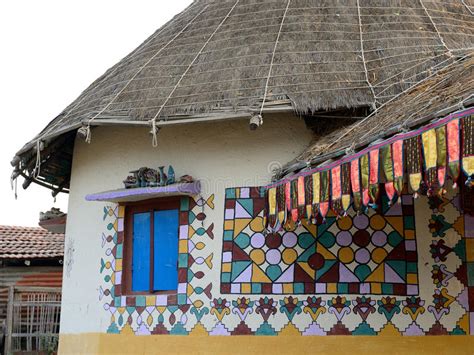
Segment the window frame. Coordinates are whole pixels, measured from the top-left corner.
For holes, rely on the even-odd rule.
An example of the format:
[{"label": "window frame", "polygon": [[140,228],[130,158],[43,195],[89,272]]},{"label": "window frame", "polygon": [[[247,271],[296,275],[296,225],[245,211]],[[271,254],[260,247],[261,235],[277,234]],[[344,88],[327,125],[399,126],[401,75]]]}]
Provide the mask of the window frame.
[{"label": "window frame", "polygon": [[[157,198],[143,201],[129,202],[120,204],[125,207],[124,218],[123,260],[122,289],[122,296],[153,295],[177,295],[177,289],[167,290],[153,290],[154,270],[154,212],[166,210],[178,210],[178,219],[180,211],[181,196],[169,197]],[[132,291],[132,273],[133,251],[133,215],[136,213],[150,212],[150,266],[149,291]],[[176,233],[176,242],[179,247],[179,223]],[[178,286],[179,280],[176,281]]]}]

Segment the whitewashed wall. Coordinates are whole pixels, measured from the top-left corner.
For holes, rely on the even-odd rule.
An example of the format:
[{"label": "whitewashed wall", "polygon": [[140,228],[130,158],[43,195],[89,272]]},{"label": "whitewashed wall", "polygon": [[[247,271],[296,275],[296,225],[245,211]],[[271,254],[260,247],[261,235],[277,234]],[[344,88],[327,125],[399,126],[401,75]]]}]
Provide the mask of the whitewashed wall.
[{"label": "whitewashed wall", "polygon": [[[266,117],[263,127],[253,132],[249,131],[247,119],[227,122],[194,124],[165,128],[160,131],[158,148],[153,148],[146,128],[100,127],[93,129],[91,145],[78,138],[76,142],[73,163],[66,235],[66,250],[61,323],[61,334],[95,332],[105,332],[110,323],[110,313],[105,311],[99,299],[99,288],[103,276],[99,274],[100,262],[103,252],[101,248],[101,234],[104,228],[103,215],[104,203],[85,201],[85,194],[120,188],[129,171],[144,166],[156,168],[161,165],[173,165],[177,175],[189,174],[202,181],[204,198],[215,193],[215,209],[207,215],[215,223],[216,247],[220,244],[223,226],[224,191],[226,187],[251,186],[264,185],[270,181],[271,168],[290,161],[308,145],[312,136],[311,131],[306,128],[302,119],[294,116],[277,115],[272,117]],[[213,270],[211,276],[218,284],[219,278],[220,250],[216,250]]]}]

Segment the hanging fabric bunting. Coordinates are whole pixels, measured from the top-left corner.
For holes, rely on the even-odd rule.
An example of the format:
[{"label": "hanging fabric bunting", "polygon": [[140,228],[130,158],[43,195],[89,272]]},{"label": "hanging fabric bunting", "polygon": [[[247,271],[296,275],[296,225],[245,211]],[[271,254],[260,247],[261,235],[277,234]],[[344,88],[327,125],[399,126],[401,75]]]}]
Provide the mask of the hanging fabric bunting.
[{"label": "hanging fabric bunting", "polygon": [[466,186],[474,186],[474,120],[473,116],[468,116],[463,119],[462,140],[463,145],[462,150],[462,168],[467,177]]},{"label": "hanging fabric bunting", "polygon": [[394,177],[394,172],[392,154],[392,148],[390,144],[386,146],[381,148],[380,151],[380,156],[382,168],[385,179],[385,185],[384,183],[386,193],[389,200],[389,206],[393,199],[395,194]]},{"label": "hanging fabric bunting", "polygon": [[456,119],[447,123],[447,141],[449,142],[448,147],[448,176],[452,179],[453,183],[453,188],[456,187],[460,172],[460,133],[459,131],[460,127],[459,123],[459,119]]},{"label": "hanging fabric bunting", "polygon": [[436,187],[437,179],[437,145],[436,147],[437,137],[436,132],[433,128],[423,133],[421,136],[423,151],[426,180],[426,183],[428,187],[428,193],[431,195],[433,192],[434,187]]},{"label": "hanging fabric bunting", "polygon": [[319,214],[325,220],[330,208],[338,215],[345,214],[351,206],[351,192],[353,197],[353,205],[355,210],[361,211],[363,206],[375,208],[375,204],[378,199],[380,184],[384,184],[387,196],[392,203],[404,192],[404,184],[407,180],[410,191],[416,196],[421,189],[424,194],[428,186],[428,194],[437,191],[443,194],[447,176],[451,178],[455,184],[462,170],[467,176],[466,186],[474,186],[474,123],[473,108],[461,112],[457,112],[418,129],[366,148],[352,156],[343,157],[340,161],[332,162],[327,165],[268,186],[265,204],[265,223],[274,230],[279,224],[288,228],[296,228],[295,223],[304,219],[311,220]]},{"label": "hanging fabric bunting", "polygon": [[313,216],[316,217],[319,211],[320,201],[320,174],[321,173],[317,172],[312,175],[312,184],[313,198],[312,202],[313,212]]},{"label": "hanging fabric bunting", "polygon": [[286,219],[286,202],[285,197],[286,199],[285,191],[286,185],[277,185],[276,196],[277,202],[277,206],[278,220],[280,226],[284,226]]},{"label": "hanging fabric bunting", "polygon": [[355,159],[350,162],[350,175],[352,191],[353,195],[354,205],[355,210],[359,211],[361,208],[362,202],[362,198],[360,182],[360,178],[359,159]]},{"label": "hanging fabric bunting", "polygon": [[287,213],[291,213],[291,183],[289,180],[285,185],[285,206]]},{"label": "hanging fabric bunting", "polygon": [[437,153],[437,179],[439,188],[441,193],[443,193],[443,188],[445,183],[446,177],[447,153],[446,130],[446,126],[441,126],[436,129]]},{"label": "hanging fabric bunting", "polygon": [[320,174],[320,213],[324,221],[329,209],[330,185],[330,175],[329,171],[322,171]]},{"label": "hanging fabric bunting", "polygon": [[379,149],[376,149],[369,152],[369,163],[370,167],[369,182],[369,195],[374,206],[373,207],[377,206],[376,205],[379,193]]},{"label": "hanging fabric bunting", "polygon": [[294,223],[298,221],[298,179],[297,181],[296,179],[291,181],[291,193],[290,191],[291,197],[291,203],[290,207],[291,215],[291,219]]},{"label": "hanging fabric bunting", "polygon": [[420,162],[421,155],[421,151],[420,147],[419,136],[414,137],[410,138],[405,141],[406,153],[406,162],[409,184],[416,198],[422,180],[421,165],[421,160]]},{"label": "hanging fabric bunting", "polygon": [[305,200],[306,206],[306,214],[305,218],[309,221],[311,221],[312,215],[312,208],[313,190],[312,175],[308,175],[304,177]]},{"label": "hanging fabric bunting", "polygon": [[306,210],[305,197],[305,180],[304,176],[299,176],[297,182],[298,197],[297,199],[298,219],[299,220],[303,219],[304,218],[306,213],[305,208]]},{"label": "hanging fabric bunting", "polygon": [[397,198],[401,195],[403,190],[404,184],[404,156],[403,152],[404,148],[404,140],[398,140],[392,144],[392,155],[393,163],[394,183],[394,187],[397,194]]},{"label": "hanging fabric bunting", "polygon": [[351,200],[351,183],[350,164],[346,163],[341,166],[341,174],[342,194],[341,201],[344,214],[345,215],[347,215],[347,212],[350,206]]},{"label": "hanging fabric bunting", "polygon": [[360,163],[361,184],[362,190],[362,202],[363,206],[368,206],[370,202],[369,187],[369,156],[370,155],[366,154],[360,157]]},{"label": "hanging fabric bunting", "polygon": [[341,175],[341,167],[340,165],[331,169],[331,197],[332,195],[331,202],[331,206],[335,214],[338,215],[342,212],[342,203],[341,198],[342,198]]},{"label": "hanging fabric bunting", "polygon": [[277,207],[276,192],[277,188],[275,186],[274,188],[270,188],[268,191],[268,223],[271,229],[275,229],[277,222]]}]

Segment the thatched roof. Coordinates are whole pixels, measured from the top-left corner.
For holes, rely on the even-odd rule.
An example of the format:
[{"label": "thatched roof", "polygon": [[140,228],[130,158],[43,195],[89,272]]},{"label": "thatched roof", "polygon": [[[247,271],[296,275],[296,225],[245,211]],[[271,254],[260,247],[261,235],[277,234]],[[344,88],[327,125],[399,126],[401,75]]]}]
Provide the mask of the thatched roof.
[{"label": "thatched roof", "polygon": [[[14,162],[26,176],[32,173],[36,144],[39,139],[54,152],[65,144],[56,142],[56,138],[85,125],[136,123],[148,124],[153,118],[159,126],[179,122],[191,122],[206,117],[246,117],[260,110],[264,99],[264,112],[281,111],[316,114],[322,111],[348,108],[377,107],[452,60],[474,46],[474,17],[467,1],[449,0],[233,0],[196,0],[185,10],[153,34],[135,50],[107,71],[93,83],[34,139],[23,147]],[[37,180],[68,187],[67,161],[64,174],[45,166]],[[44,159],[57,162],[55,153],[48,153]],[[70,151],[72,143],[70,137],[66,140]]]},{"label": "thatched roof", "polygon": [[401,132],[418,127],[434,119],[446,116],[451,113],[474,105],[474,51],[464,58],[457,61],[441,70],[385,105],[365,119],[348,126],[339,128],[322,137],[317,137],[314,142],[296,159],[284,168],[283,175],[311,165],[317,165],[329,159],[334,159],[361,149],[377,141]]}]

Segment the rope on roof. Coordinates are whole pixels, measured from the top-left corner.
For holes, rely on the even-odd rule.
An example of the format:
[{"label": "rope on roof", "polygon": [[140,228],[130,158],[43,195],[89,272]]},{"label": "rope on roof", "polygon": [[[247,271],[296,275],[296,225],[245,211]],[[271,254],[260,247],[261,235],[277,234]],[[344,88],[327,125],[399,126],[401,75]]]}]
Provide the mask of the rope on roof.
[{"label": "rope on roof", "polygon": [[[385,87],[386,85],[386,88],[378,93],[378,98],[379,98],[383,97],[381,95],[395,85],[399,84],[399,82],[398,81],[391,83],[393,84],[380,85],[399,76],[409,71],[430,61],[434,60],[438,58],[446,55],[447,54],[443,52],[443,53],[433,56],[427,58],[420,59],[423,60],[423,61],[407,68],[407,69],[403,70],[376,84],[375,83],[375,87]],[[410,79],[416,76],[424,73],[432,69],[434,67],[429,67],[428,69],[420,72],[416,72],[413,74],[407,77],[404,78],[406,79]],[[434,66],[436,66],[444,63],[446,61],[443,61]]]},{"label": "rope on roof", "polygon": [[470,8],[470,6],[466,4],[464,0],[461,0],[462,3],[470,13],[472,15],[474,15],[474,11]]},{"label": "rope on roof", "polygon": [[89,120],[87,125],[86,142],[90,143],[91,139],[90,126],[92,121],[104,112],[125,90],[130,84],[143,70],[149,63],[153,60],[166,48],[187,29],[194,21],[197,18],[206,10],[209,5],[206,5],[191,21],[187,23],[185,27],[184,27],[169,41],[162,47],[151,57],[149,59],[146,63],[142,65],[134,75],[129,79],[125,85],[112,99],[108,104]]},{"label": "rope on roof", "polygon": [[264,107],[268,93],[269,81],[271,77],[274,61],[275,55],[277,48],[284,23],[287,14],[291,1],[292,0],[288,0],[287,5],[285,9],[276,39],[274,46],[270,63],[268,75],[266,79],[266,82],[264,90],[264,94],[258,117],[259,120],[258,125],[260,125],[263,123],[263,119],[262,115]]},{"label": "rope on roof", "polygon": [[[434,76],[439,72],[434,70],[432,73],[414,85],[410,87],[396,95],[386,102],[384,103],[375,110],[365,118],[359,121],[354,125],[347,130],[336,139],[330,144],[325,149],[328,150],[348,134],[352,131],[370,118],[374,115],[383,107],[394,101],[397,98]],[[453,62],[442,68],[445,69],[453,65],[457,61],[453,61]],[[440,63],[441,64],[446,62],[452,59],[452,57],[447,57],[449,58]],[[459,60],[461,60],[468,56],[465,56]],[[403,107],[399,109],[405,109]]]},{"label": "rope on roof", "polygon": [[157,147],[158,144],[157,139],[156,118],[157,119],[161,113],[163,109],[174,93],[190,69],[204,50],[207,45],[212,39],[217,32],[225,22],[238,4],[240,0],[237,0],[220,23],[218,25],[197,54],[187,68],[183,73],[176,84],[155,115],[150,122],[152,126],[152,130],[151,132],[153,137],[152,142],[153,147]]},{"label": "rope on roof", "polygon": [[357,8],[358,16],[359,28],[360,42],[361,54],[363,65],[364,68],[366,81],[370,89],[374,99],[373,105],[373,109],[376,109],[377,105],[377,98],[373,87],[369,79],[369,76],[365,58],[364,49],[363,36],[363,32],[361,16],[360,5],[359,0],[357,0]]},{"label": "rope on roof", "polygon": [[[170,22],[157,31],[144,42],[141,46],[144,46],[151,42],[156,38],[167,30],[171,22]],[[120,68],[120,65],[116,66],[96,84],[96,87],[100,85],[103,82],[110,77]],[[64,118],[67,118],[72,111],[81,104],[88,95],[84,95],[71,109],[69,109]],[[139,47],[131,53],[125,57],[129,60],[133,59],[145,47]],[[193,2],[188,10],[194,8],[196,3]],[[179,20],[183,16],[185,12],[180,14]]]},{"label": "rope on roof", "polygon": [[437,33],[440,40],[443,45],[447,50],[449,55],[452,56],[452,53],[448,46],[446,44],[443,38],[443,37],[439,31],[433,19],[429,13],[422,0],[419,0],[419,1],[425,12],[429,18],[434,28]]}]

